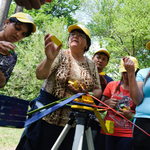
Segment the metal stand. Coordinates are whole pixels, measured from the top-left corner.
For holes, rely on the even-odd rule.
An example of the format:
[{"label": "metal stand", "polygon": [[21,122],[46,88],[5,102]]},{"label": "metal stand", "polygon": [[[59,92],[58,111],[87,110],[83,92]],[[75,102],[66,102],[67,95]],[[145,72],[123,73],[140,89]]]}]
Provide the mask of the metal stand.
[{"label": "metal stand", "polygon": [[52,150],[57,150],[67,134],[73,123],[76,118],[76,124],[74,140],[72,148],[72,150],[82,150],[83,139],[84,133],[84,131],[86,136],[88,147],[89,150],[94,150],[94,146],[93,141],[91,130],[90,124],[92,115],[87,113],[88,112],[80,110],[78,111],[71,111],[69,115],[69,120],[65,127],[64,128],[56,141],[51,149]]}]

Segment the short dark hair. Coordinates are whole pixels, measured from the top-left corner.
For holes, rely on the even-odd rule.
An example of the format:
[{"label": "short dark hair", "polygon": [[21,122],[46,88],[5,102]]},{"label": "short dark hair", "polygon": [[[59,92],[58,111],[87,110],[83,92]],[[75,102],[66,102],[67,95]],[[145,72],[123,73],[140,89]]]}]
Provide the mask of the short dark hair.
[{"label": "short dark hair", "polygon": [[[27,31],[26,37],[30,36],[33,30],[33,25],[31,23],[25,23],[26,24],[27,24],[28,28],[28,33]],[[20,22],[16,17],[11,17],[13,18],[9,18],[9,22],[11,23],[15,22],[15,25],[20,24],[22,24],[24,22]]]},{"label": "short dark hair", "polygon": [[[82,30],[78,29],[75,29],[71,31],[71,33],[75,31],[76,31],[85,35],[86,37],[87,45],[88,45],[87,49],[84,49],[84,53],[89,50],[89,48],[91,45],[91,40]],[[69,35],[68,39],[69,41],[70,33]]]}]

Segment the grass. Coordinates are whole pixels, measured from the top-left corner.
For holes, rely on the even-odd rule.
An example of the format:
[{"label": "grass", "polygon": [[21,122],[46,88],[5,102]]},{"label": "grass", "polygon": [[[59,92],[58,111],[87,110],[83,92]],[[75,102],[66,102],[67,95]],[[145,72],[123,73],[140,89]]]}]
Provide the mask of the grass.
[{"label": "grass", "polygon": [[5,127],[0,127],[0,150],[15,150],[16,147],[19,141],[21,136],[24,129],[11,128]]}]

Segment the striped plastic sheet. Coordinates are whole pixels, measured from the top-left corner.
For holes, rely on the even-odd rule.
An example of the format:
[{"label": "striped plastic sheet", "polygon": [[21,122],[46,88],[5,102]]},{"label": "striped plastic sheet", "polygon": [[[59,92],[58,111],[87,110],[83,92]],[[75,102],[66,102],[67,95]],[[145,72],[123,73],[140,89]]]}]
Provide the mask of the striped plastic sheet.
[{"label": "striped plastic sheet", "polygon": [[4,95],[0,95],[0,126],[8,127],[19,128],[23,128],[26,120],[27,110],[28,112],[29,101],[24,100],[13,97],[6,96]]}]

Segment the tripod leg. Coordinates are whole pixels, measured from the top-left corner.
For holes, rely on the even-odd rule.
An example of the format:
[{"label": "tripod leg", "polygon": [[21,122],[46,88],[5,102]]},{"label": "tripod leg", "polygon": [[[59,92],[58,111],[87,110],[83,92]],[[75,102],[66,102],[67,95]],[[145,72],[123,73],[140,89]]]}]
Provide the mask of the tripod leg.
[{"label": "tripod leg", "polygon": [[85,131],[87,143],[88,145],[88,149],[90,150],[94,150],[93,137],[92,139],[91,127],[90,127]]},{"label": "tripod leg", "polygon": [[76,124],[77,122],[76,126],[75,135],[73,145],[72,150],[82,150],[82,146],[83,142],[84,132],[85,126],[87,119],[88,116],[87,113],[83,112],[76,112]]},{"label": "tripod leg", "polygon": [[59,136],[51,149],[52,150],[57,150],[61,144],[67,134],[71,127],[71,125],[67,124],[66,125]]},{"label": "tripod leg", "polygon": [[82,146],[84,133],[84,125],[80,125],[82,124],[78,125],[77,123],[76,127],[74,141],[72,150],[82,150]]},{"label": "tripod leg", "polygon": [[75,116],[73,112],[70,112],[69,116],[69,120],[65,127],[64,128],[59,136],[51,149],[52,150],[57,150],[61,144],[68,132],[72,126],[73,123],[75,119]]}]

